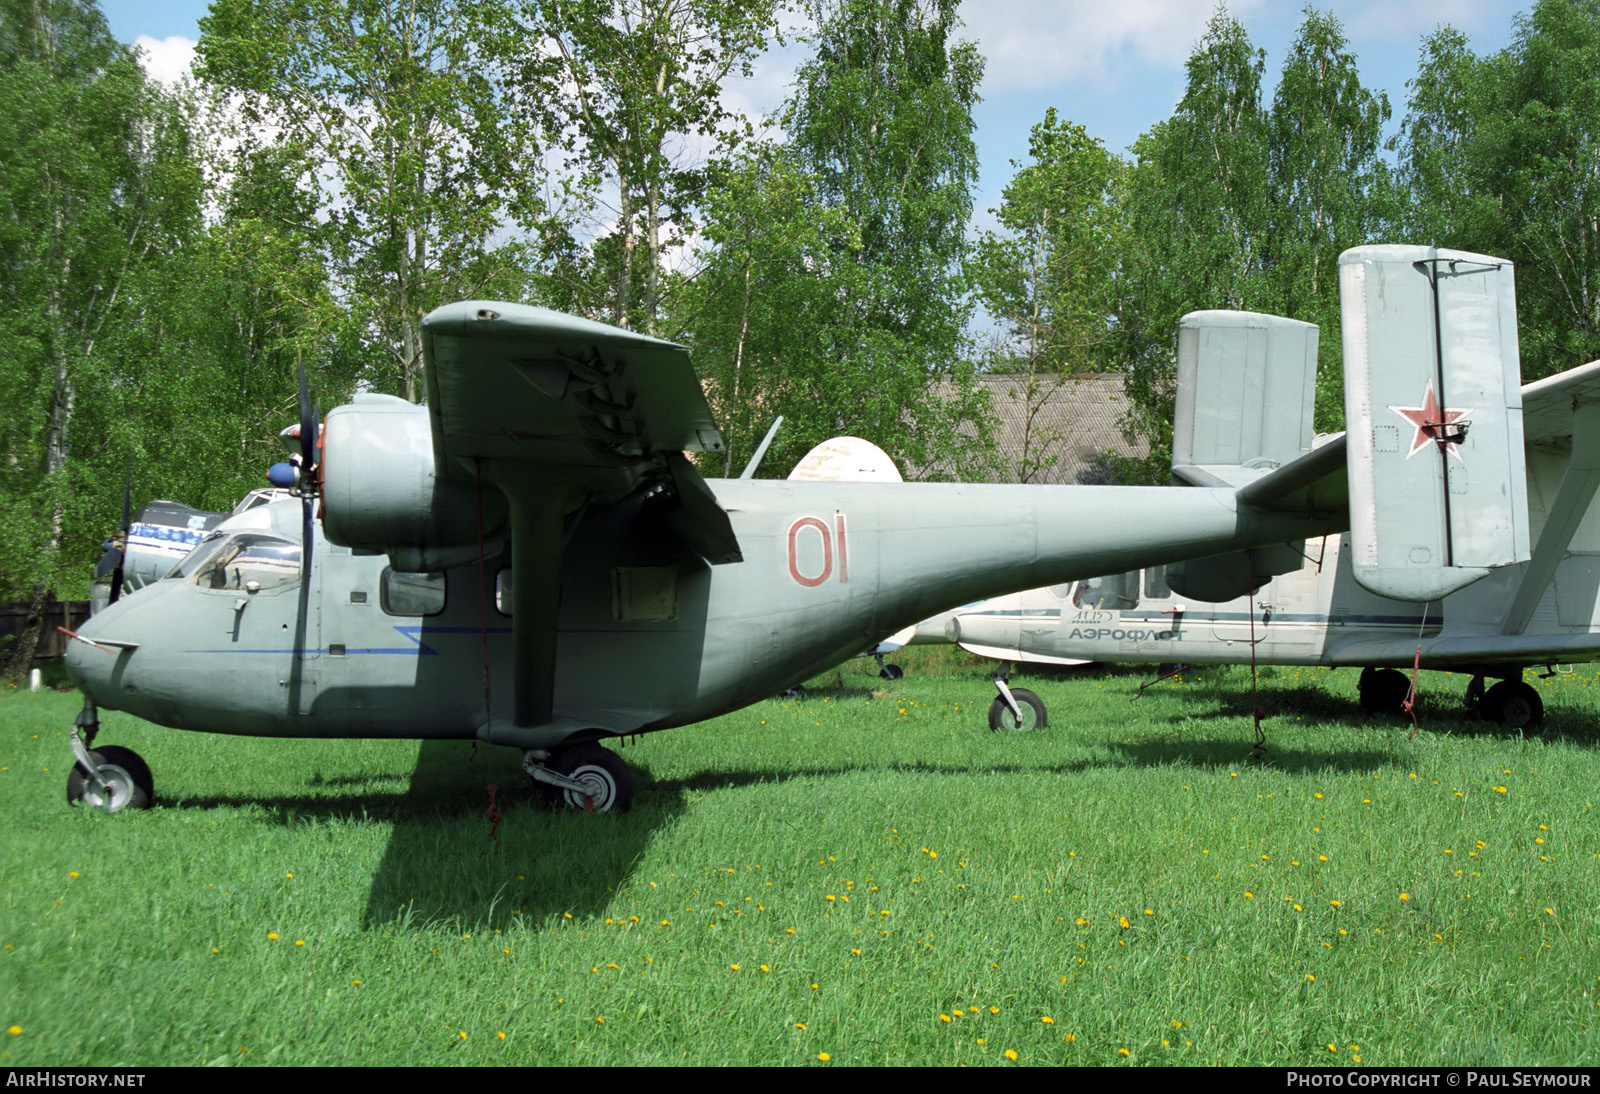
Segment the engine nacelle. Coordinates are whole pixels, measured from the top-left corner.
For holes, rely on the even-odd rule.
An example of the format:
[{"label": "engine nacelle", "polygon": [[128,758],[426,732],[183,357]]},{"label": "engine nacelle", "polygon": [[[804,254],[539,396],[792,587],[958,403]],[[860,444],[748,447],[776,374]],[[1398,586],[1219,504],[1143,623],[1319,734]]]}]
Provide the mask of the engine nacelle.
[{"label": "engine nacelle", "polygon": [[[476,546],[480,535],[477,493],[469,486],[438,477],[435,468],[428,409],[395,397],[366,393],[329,412],[320,440],[324,531],[329,541],[346,547],[387,552],[397,569],[432,568],[427,564]],[[497,532],[505,519],[505,506],[499,490],[483,490],[483,536]]]}]

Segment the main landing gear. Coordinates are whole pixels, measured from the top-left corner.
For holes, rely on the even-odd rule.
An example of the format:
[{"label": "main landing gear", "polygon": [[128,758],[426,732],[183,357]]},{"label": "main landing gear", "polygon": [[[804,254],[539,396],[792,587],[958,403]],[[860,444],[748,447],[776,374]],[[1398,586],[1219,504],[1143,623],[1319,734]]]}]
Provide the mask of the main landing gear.
[{"label": "main landing gear", "polygon": [[1479,717],[1518,730],[1536,729],[1542,721],[1543,713],[1542,700],[1535,689],[1519,679],[1504,679],[1485,689],[1483,676],[1475,676],[1467,688],[1467,702],[1470,710],[1475,704]]},{"label": "main landing gear", "polygon": [[[1535,730],[1543,720],[1542,701],[1536,689],[1517,678],[1502,679],[1486,689],[1484,675],[1472,676],[1464,696],[1466,708],[1483,720],[1496,723],[1515,730]],[[1361,708],[1370,714],[1399,714],[1410,689],[1410,679],[1405,673],[1393,668],[1378,669],[1370,667],[1363,669],[1357,685]]]},{"label": "main landing gear", "polygon": [[154,799],[152,774],[149,767],[137,753],[125,747],[107,746],[91,752],[90,747],[98,730],[97,710],[92,702],[87,702],[77,719],[71,735],[71,744],[76,760],[67,781],[67,799],[70,804],[83,803],[108,813],[116,813],[126,809],[149,809]]},{"label": "main landing gear", "polygon": [[553,805],[594,812],[625,812],[631,807],[636,789],[634,776],[625,761],[597,743],[587,742],[549,753],[531,750],[524,753],[523,769]]}]

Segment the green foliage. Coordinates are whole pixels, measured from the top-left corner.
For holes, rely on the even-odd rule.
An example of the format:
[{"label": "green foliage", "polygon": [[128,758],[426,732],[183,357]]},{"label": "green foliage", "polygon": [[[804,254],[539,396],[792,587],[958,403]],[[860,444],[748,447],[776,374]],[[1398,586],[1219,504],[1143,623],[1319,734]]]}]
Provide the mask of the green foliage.
[{"label": "green foliage", "polygon": [[1518,18],[1513,43],[1494,57],[1474,58],[1459,33],[1444,27],[1424,43],[1421,72],[1411,86],[1408,114],[1399,144],[1403,176],[1412,198],[1408,226],[1432,243],[1507,257],[1516,264],[1524,381],[1537,379],[1600,356],[1600,192],[1594,165],[1600,161],[1600,137],[1592,123],[1600,109],[1600,5],[1591,0],[1543,0]]},{"label": "green foliage", "polygon": [[1034,427],[1035,414],[1072,373],[1109,371],[1113,359],[1119,271],[1129,242],[1122,189],[1125,165],[1079,125],[1061,120],[1052,107],[1030,133],[1030,162],[1020,165],[995,212],[1004,232],[983,232],[968,263],[968,278],[987,312],[1003,325],[1003,339],[990,349],[988,370],[1026,374],[1019,396],[1025,400],[1021,456],[1006,478],[1024,483],[1054,464],[1060,454],[1051,450],[1060,435]]},{"label": "green foliage", "polygon": [[[581,312],[626,327],[659,334],[669,306],[662,277],[663,252],[682,244],[705,190],[704,160],[730,153],[751,132],[749,121],[728,111],[722,102],[723,84],[730,76],[750,76],[752,60],[774,33],[775,0],[520,0],[510,19],[526,39],[548,47],[552,63],[544,69],[525,69],[520,93],[551,104],[553,135],[566,154],[566,200],[592,208],[606,182],[616,188],[615,222],[599,236],[587,261],[561,262],[551,271],[565,301],[582,304]],[[693,158],[683,154],[692,140],[705,149]]]},{"label": "green foliage", "polygon": [[514,59],[485,45],[504,41],[494,7],[463,0],[372,0],[350,5],[341,0],[218,0],[202,23],[198,54],[201,79],[241,97],[245,129],[238,134],[245,157],[281,138],[307,158],[311,177],[324,171],[336,181],[338,198],[321,200],[322,243],[357,323],[371,328],[390,359],[383,373],[370,379],[374,386],[417,398],[421,351],[420,319],[433,307],[477,294],[494,262],[494,238],[508,222],[533,225],[544,212],[539,191],[523,182],[537,172],[537,125],[509,113],[503,68]]},{"label": "green foliage", "polygon": [[41,2],[0,7],[0,156],[0,399],[8,409],[0,433],[0,597],[40,597],[48,587],[78,593],[101,538],[116,527],[121,493],[106,484],[123,482],[128,449],[139,442],[147,408],[162,398],[148,383],[135,332],[155,320],[170,265],[199,230],[202,187],[184,106],[147,82],[134,56],[113,42],[93,4]]},{"label": "green foliage", "polygon": [[1385,97],[1364,88],[1338,20],[1309,9],[1284,65],[1271,108],[1262,103],[1265,54],[1251,45],[1243,25],[1219,9],[1188,65],[1188,85],[1175,115],[1140,138],[1133,148],[1138,161],[1130,179],[1128,202],[1135,240],[1122,284],[1126,290],[1120,321],[1132,409],[1128,426],[1152,444],[1147,479],[1160,481],[1170,460],[1176,322],[1185,312],[1212,307],[1262,311],[1317,323],[1322,329],[1315,425],[1322,430],[1342,429],[1343,408],[1338,325],[1337,257],[1344,249],[1381,238],[1394,195],[1378,151],[1389,108]]},{"label": "green foliage", "polygon": [[968,455],[984,446],[980,398],[964,375],[962,260],[976,164],[971,115],[982,64],[972,43],[954,42],[955,5],[947,0],[854,0],[817,10],[816,56],[802,67],[796,95],[787,108],[788,147],[759,149],[727,166],[708,202],[705,233],[719,248],[709,254],[684,327],[712,384],[722,420],[732,425],[738,459],[778,413],[786,420],[765,466],[766,474],[783,474],[813,445],[836,434],[853,433],[879,444],[910,474],[928,474],[936,464],[960,470]]}]

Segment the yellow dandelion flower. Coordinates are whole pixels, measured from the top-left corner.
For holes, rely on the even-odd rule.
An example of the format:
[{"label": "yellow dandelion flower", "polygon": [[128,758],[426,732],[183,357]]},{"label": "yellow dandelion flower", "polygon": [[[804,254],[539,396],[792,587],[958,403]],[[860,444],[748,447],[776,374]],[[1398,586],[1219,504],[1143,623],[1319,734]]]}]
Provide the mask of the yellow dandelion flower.
[{"label": "yellow dandelion flower", "polygon": [[1004,1053],[1005,1058],[1009,1060],[1014,1060],[1018,1059],[1018,1055],[1014,1049],[1007,1049]]},{"label": "yellow dandelion flower", "polygon": [[1070,1043],[1075,1042],[1076,1038],[1074,1033],[1067,1033],[1065,1036],[1065,1040]]},{"label": "yellow dandelion flower", "polygon": [[464,1031],[458,1031],[459,1039],[463,1040],[467,1040],[467,1033]]},{"label": "yellow dandelion flower", "polygon": [[596,1022],[600,1024],[605,1024],[605,1019],[601,1016],[596,1016]]},{"label": "yellow dandelion flower", "polygon": [[1126,1048],[1119,1048],[1118,1052],[1121,1056],[1125,1057],[1129,1057],[1131,1054],[1130,1050]]},{"label": "yellow dandelion flower", "polygon": [[1041,1022],[1044,1024],[1054,1024],[1054,1020],[1053,1017],[1047,1015],[1041,1017]]},{"label": "yellow dandelion flower", "polygon": [[270,932],[267,936],[269,940],[274,940],[278,939],[279,935],[275,932]]},{"label": "yellow dandelion flower", "polygon": [[496,1035],[498,1039],[502,1040],[506,1040],[506,1033],[503,1031],[497,1031]]},{"label": "yellow dandelion flower", "polygon": [[1410,898],[1409,893],[1403,892],[1400,895],[1399,899],[1403,901],[1409,901]]},{"label": "yellow dandelion flower", "polygon": [[1121,916],[1119,919],[1119,926],[1124,929],[1129,928],[1130,924],[1125,916]]},{"label": "yellow dandelion flower", "polygon": [[296,946],[301,946],[305,945],[304,940],[296,940],[295,943]]},{"label": "yellow dandelion flower", "polygon": [[74,871],[69,872],[69,877],[76,878],[80,876],[78,871]]},{"label": "yellow dandelion flower", "polygon": [[795,1023],[795,1028],[803,1031],[807,1028],[805,1023],[801,1022]]},{"label": "yellow dandelion flower", "polygon": [[736,963],[730,965],[731,971],[741,971],[741,965]]},{"label": "yellow dandelion flower", "polygon": [[951,1016],[952,1015],[940,1013],[939,1018],[942,1022],[949,1023],[953,1020]]},{"label": "yellow dandelion flower", "polygon": [[13,1025],[8,1028],[7,1033],[12,1036],[20,1035],[24,1030],[18,1025]]},{"label": "yellow dandelion flower", "polygon": [[1253,898],[1253,892],[1247,890],[1243,895],[1247,898]]},{"label": "yellow dandelion flower", "polygon": [[820,1062],[828,1062],[831,1058],[830,1054],[826,1052],[822,1052],[817,1055]]}]

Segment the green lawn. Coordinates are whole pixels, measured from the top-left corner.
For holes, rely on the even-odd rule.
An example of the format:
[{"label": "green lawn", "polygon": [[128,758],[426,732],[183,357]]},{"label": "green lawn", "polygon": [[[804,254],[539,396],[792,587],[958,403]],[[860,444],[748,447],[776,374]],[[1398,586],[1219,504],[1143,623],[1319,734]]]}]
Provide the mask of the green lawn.
[{"label": "green lawn", "polygon": [[[636,809],[624,816],[554,814],[535,801],[510,750],[415,742],[287,742],[178,733],[108,713],[100,743],[136,747],[156,772],[157,808],[107,817],[64,802],[75,694],[0,695],[0,1020],[5,1064],[988,1064],[1127,1063],[1412,1065],[1587,1064],[1600,1057],[1600,839],[1592,806],[1600,784],[1595,671],[1541,681],[1547,732],[1526,739],[1459,719],[1460,677],[1424,674],[1421,730],[1354,711],[1354,672],[1266,669],[1260,683],[1268,762],[1253,760],[1249,670],[1207,670],[1159,685],[1136,703],[1136,669],[1012,678],[1046,698],[1052,723],[1037,734],[989,733],[984,668],[947,651],[914,653],[905,679],[886,686],[863,660],[814,683],[805,701],[770,701],[710,723],[642,738],[622,751],[641,777]],[[499,849],[487,815],[489,782],[499,785]]]}]

